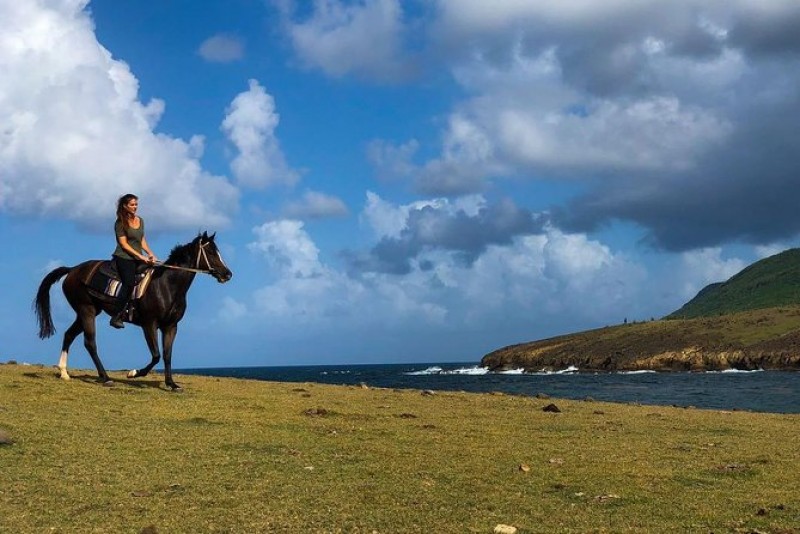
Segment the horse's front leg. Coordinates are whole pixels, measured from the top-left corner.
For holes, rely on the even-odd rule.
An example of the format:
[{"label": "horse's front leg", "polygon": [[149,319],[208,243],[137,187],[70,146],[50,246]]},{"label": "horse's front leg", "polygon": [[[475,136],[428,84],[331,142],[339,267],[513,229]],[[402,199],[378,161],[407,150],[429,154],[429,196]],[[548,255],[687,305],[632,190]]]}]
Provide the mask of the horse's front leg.
[{"label": "horse's front leg", "polygon": [[174,391],[182,391],[181,386],[174,382],[172,377],[171,360],[173,343],[177,334],[177,323],[176,323],[165,326],[162,327],[162,338],[164,362],[165,374],[165,384]]},{"label": "horse's front leg", "polygon": [[149,364],[143,368],[130,370],[127,375],[128,378],[134,378],[146,376],[160,360],[157,335],[158,331],[156,321],[152,321],[142,325],[142,328],[146,342],[151,354],[151,360]]}]

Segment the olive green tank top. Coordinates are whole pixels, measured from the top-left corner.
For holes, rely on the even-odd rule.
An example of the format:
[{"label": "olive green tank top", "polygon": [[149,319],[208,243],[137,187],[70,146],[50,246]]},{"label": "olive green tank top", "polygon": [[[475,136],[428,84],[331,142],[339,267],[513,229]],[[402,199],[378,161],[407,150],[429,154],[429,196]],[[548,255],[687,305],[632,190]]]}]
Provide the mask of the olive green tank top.
[{"label": "olive green tank top", "polygon": [[[144,221],[140,216],[139,219],[140,223],[138,228],[125,227],[120,220],[116,220],[114,227],[116,237],[125,236],[127,239],[127,243],[135,250],[140,253],[142,253],[142,240],[144,236]],[[125,259],[138,259],[133,257],[121,247],[121,246],[117,240],[117,246],[112,255]]]}]

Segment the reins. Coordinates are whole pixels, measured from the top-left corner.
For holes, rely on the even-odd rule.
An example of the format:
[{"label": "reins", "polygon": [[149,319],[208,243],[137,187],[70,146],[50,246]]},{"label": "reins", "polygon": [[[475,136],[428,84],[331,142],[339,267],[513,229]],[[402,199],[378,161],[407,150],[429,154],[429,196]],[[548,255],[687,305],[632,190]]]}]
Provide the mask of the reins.
[{"label": "reins", "polygon": [[[177,270],[206,274],[213,274],[214,270],[211,266],[205,250],[208,243],[199,244],[196,262],[196,268],[185,267],[167,264],[162,262],[155,263],[154,266]],[[205,270],[200,268],[200,262],[201,254],[208,268]]]},{"label": "reins", "polygon": [[162,262],[157,262],[152,265],[155,267],[161,267],[169,269],[177,270],[186,271],[204,274],[211,274],[212,271],[208,270],[197,269],[186,267],[177,266],[166,264]]}]

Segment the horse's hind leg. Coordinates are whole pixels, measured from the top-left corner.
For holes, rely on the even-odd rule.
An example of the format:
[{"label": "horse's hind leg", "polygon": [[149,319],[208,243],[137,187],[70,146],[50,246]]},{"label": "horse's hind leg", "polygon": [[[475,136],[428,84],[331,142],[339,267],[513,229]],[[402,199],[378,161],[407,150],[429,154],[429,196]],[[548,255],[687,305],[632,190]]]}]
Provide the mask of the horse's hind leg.
[{"label": "horse's hind leg", "polygon": [[113,385],[113,383],[105,370],[97,352],[96,343],[96,329],[95,318],[98,312],[92,307],[81,307],[78,312],[79,318],[84,335],[84,346],[92,359],[98,372],[99,379],[103,384],[108,386]]},{"label": "horse's hind leg", "polygon": [[70,377],[67,371],[67,360],[70,347],[76,337],[82,332],[83,328],[80,319],[76,317],[75,321],[72,324],[67,330],[64,335],[61,352],[58,365],[60,379],[69,380]]}]

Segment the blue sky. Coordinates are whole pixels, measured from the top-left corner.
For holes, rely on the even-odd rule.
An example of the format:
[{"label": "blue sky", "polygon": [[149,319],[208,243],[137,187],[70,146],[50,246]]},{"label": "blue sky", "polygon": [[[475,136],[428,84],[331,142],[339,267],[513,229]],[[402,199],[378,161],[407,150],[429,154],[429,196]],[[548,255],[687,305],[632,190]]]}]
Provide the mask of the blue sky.
[{"label": "blue sky", "polygon": [[[111,255],[115,201],[122,193],[137,193],[152,249],[161,257],[202,230],[214,231],[235,278],[225,286],[200,276],[193,285],[175,349],[175,367],[403,362],[478,361],[483,354],[505,345],[633,320],[658,318],[676,309],[708,283],[724,280],[755,260],[796,245],[800,224],[796,202],[800,181],[800,140],[796,124],[800,103],[800,5],[790,0],[587,1],[451,0],[267,1],[0,0],[0,235],[7,249],[1,265],[0,358],[54,364],[72,314],[56,286],[52,293],[58,334],[40,342],[29,306],[41,278],[53,267]],[[108,369],[136,367],[148,358],[140,330],[113,331],[102,317],[98,346]],[[72,366],[92,368],[80,340],[70,354]]]}]

